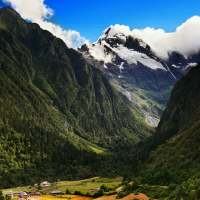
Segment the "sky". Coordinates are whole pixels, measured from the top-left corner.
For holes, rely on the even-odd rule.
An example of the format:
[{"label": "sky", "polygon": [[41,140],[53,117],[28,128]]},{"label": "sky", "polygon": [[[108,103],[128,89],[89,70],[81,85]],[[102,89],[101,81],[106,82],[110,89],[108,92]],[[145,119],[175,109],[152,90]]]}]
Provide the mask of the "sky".
[{"label": "sky", "polygon": [[[76,30],[83,36],[91,41],[95,41],[106,27],[110,26],[112,24],[123,24],[127,25],[132,28],[142,28],[147,27],[162,28],[168,31],[174,31],[176,27],[192,16],[196,15],[200,15],[200,0],[45,0],[45,4],[54,10],[54,15],[51,19],[54,23],[58,24],[67,29],[71,29]],[[1,0],[1,5],[3,4]]]},{"label": "sky", "polygon": [[[180,51],[183,51],[187,47],[186,53],[196,50],[197,44],[200,49],[200,42],[196,42],[196,40],[200,41],[200,0],[0,0],[0,6],[10,5],[20,13],[24,19],[27,19],[39,24],[42,28],[50,31],[56,36],[61,38],[70,47],[77,48],[84,43],[95,42],[105,29],[111,25],[115,24],[126,25],[127,27],[121,27],[120,30],[129,28],[134,31],[135,34],[146,42],[154,47],[158,54],[163,54],[160,56],[165,56],[166,52],[173,49]],[[166,49],[162,52],[159,44],[165,45]],[[181,44],[186,42],[186,45]],[[187,38],[193,38],[193,40],[189,39]]]},{"label": "sky", "polygon": [[200,15],[200,0],[46,0],[47,5],[48,5],[55,10],[55,15],[53,19],[56,23],[62,24],[66,28],[71,28],[80,32],[84,36],[92,41],[96,40],[101,33],[104,29],[112,24],[123,24],[127,25],[132,28],[143,28],[148,26],[156,28],[162,28],[168,31],[174,31],[176,27],[192,16],[196,15]]}]

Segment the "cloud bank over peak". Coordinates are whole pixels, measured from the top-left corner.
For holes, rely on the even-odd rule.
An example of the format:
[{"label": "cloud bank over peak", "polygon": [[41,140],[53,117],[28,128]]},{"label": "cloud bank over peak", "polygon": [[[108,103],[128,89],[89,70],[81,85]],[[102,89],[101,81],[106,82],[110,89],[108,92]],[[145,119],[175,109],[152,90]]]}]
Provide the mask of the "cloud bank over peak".
[{"label": "cloud bank over peak", "polygon": [[[177,28],[174,32],[167,32],[163,29],[156,29],[152,27],[147,27],[143,29],[130,29],[130,27],[123,25],[116,24],[109,27],[109,36],[111,37],[114,35],[118,34],[131,35],[134,37],[142,39],[146,43],[151,46],[152,50],[159,56],[167,60],[169,52],[176,51],[182,54],[186,57],[193,53],[200,51],[200,16],[193,16],[179,26]],[[49,31],[56,36],[62,39],[66,43],[68,47],[76,48],[86,43],[89,43],[89,41],[80,35],[80,33],[74,30],[67,30],[56,24],[51,22],[49,19],[54,15],[54,11],[49,7],[45,4],[45,0],[2,0],[3,2],[8,4],[12,6],[23,18],[39,24],[42,28]],[[108,29],[107,29],[101,37],[104,37],[106,32]],[[123,36],[121,35],[122,40]]]},{"label": "cloud bank over peak", "polygon": [[45,4],[44,0],[3,0],[3,2],[8,4],[16,10],[23,18],[39,24],[41,28],[49,31],[57,37],[62,39],[65,42],[68,47],[75,48],[79,47],[83,44],[88,42],[88,40],[81,36],[80,33],[74,30],[66,30],[64,29],[60,26],[49,21],[48,19],[52,17],[54,15],[54,11]]},{"label": "cloud bank over peak", "polygon": [[169,52],[174,51],[176,51],[182,54],[187,57],[188,56],[193,53],[198,52],[200,49],[200,16],[194,16],[190,18],[185,22],[178,27],[177,28],[175,32],[166,32],[165,30],[161,29],[148,28],[142,29],[133,29],[132,32],[135,36],[140,38],[142,39],[151,46],[154,51],[160,56],[165,58],[167,57]]},{"label": "cloud bank over peak", "polygon": [[193,53],[200,51],[200,16],[193,16],[179,26],[178,26],[174,32],[167,32],[163,29],[156,29],[151,27],[147,27],[143,29],[135,29],[131,30],[129,26],[121,25],[117,24],[111,26],[103,32],[105,33],[110,27],[109,36],[111,37],[117,34],[132,35],[133,37],[142,39],[144,42],[151,46],[152,50],[159,56],[165,59],[169,58],[168,57],[168,54],[173,51],[176,51],[182,54],[186,57]]}]

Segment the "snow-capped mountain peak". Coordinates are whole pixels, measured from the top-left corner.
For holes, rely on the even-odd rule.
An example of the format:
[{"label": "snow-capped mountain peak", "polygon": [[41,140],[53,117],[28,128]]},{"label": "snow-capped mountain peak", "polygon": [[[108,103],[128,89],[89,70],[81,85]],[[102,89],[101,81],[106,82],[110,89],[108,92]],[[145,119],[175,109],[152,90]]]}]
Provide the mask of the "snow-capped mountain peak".
[{"label": "snow-capped mountain peak", "polygon": [[160,69],[161,70],[166,70],[166,68],[156,59],[149,46],[140,39],[136,38],[135,39],[131,33],[130,29],[121,28],[121,26],[117,25],[113,25],[108,28],[104,31],[102,35],[95,43],[88,45],[87,46],[87,52],[90,56],[99,61],[103,61],[106,65],[106,63],[111,63],[117,65],[115,66],[120,66],[120,63],[124,63],[128,65],[132,65],[132,66],[140,64],[146,67],[150,68],[154,70]]},{"label": "snow-capped mountain peak", "polygon": [[135,38],[133,35],[133,34],[129,28],[129,27],[121,25],[113,25],[106,29],[97,41],[97,43],[102,43],[100,42],[104,41],[110,45],[113,46],[119,45],[120,44],[126,46],[131,49],[132,48],[134,48],[132,49],[140,47],[143,48],[150,48],[145,42],[138,38]]},{"label": "snow-capped mountain peak", "polygon": [[200,62],[200,52],[187,58],[178,52],[169,52],[167,60],[160,57],[153,52],[151,47],[141,39],[136,37],[130,29],[129,27],[121,25],[112,25],[106,29],[96,42],[92,44],[82,46],[80,50],[86,58],[98,68],[104,72],[111,81],[114,86],[135,106],[145,115],[146,122],[151,126],[156,126],[158,122],[161,111],[167,101],[169,88],[171,88],[176,82],[179,79],[191,68]]}]

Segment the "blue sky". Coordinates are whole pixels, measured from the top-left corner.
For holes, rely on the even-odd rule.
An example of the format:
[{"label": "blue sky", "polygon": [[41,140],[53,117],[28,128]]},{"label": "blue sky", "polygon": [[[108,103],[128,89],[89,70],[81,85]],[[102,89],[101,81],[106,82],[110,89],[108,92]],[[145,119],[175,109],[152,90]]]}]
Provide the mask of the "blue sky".
[{"label": "blue sky", "polygon": [[[58,24],[67,29],[71,29],[79,31],[81,35],[87,38],[91,41],[95,41],[99,36],[103,30],[107,27],[112,24],[124,24],[129,26],[132,28],[143,28],[148,26],[156,28],[162,28],[168,31],[174,31],[179,25],[192,16],[196,15],[200,15],[200,0],[45,0],[45,4],[54,10],[55,14],[51,19],[54,23]],[[0,4],[2,7],[2,1]]]},{"label": "blue sky", "polygon": [[149,26],[156,28],[163,28],[168,31],[174,31],[176,27],[185,21],[185,20],[194,15],[200,15],[200,0],[46,0],[47,5],[48,5],[55,10],[55,14],[53,19],[56,23],[61,24],[66,28],[71,28],[79,31],[82,35],[91,40],[95,40],[106,27],[112,24],[118,23],[127,25],[133,28],[143,28]]}]

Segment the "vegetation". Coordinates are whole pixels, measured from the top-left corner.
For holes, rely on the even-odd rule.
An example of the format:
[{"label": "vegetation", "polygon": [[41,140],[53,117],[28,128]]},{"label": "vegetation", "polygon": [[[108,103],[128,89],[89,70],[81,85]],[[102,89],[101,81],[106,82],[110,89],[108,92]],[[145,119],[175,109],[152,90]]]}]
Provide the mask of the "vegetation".
[{"label": "vegetation", "polygon": [[[122,184],[122,180],[123,181],[121,177],[112,178],[94,177],[95,178],[86,179],[75,181],[60,181],[53,183],[48,187],[45,187],[41,188],[40,192],[44,194],[47,194],[52,191],[57,190],[67,194],[73,194],[80,195],[91,196],[95,195],[96,192],[100,190],[104,193],[106,193],[110,191],[113,191]],[[28,186],[24,187],[21,187],[5,189],[3,190],[4,194],[5,194],[10,191],[16,192],[23,191],[31,192],[36,190],[38,189],[34,187],[36,186]]]},{"label": "vegetation", "polygon": [[2,191],[0,191],[0,200],[4,200],[5,199]]},{"label": "vegetation", "polygon": [[[40,29],[38,25],[28,23],[22,20],[20,16],[11,9],[0,9],[0,16],[0,160],[0,187],[6,187],[39,183],[46,179],[53,182],[57,179],[79,179],[85,177],[91,177],[95,175],[114,176],[118,174],[130,179],[130,175],[136,177],[134,182],[126,181],[123,189],[118,193],[119,198],[133,192],[138,193],[142,192],[153,198],[171,200],[200,200],[200,159],[199,155],[200,149],[199,145],[200,137],[200,66],[193,69],[177,84],[173,91],[169,102],[156,132],[152,137],[148,137],[153,132],[145,124],[139,111],[128,103],[127,99],[118,93],[103,74],[97,69],[85,61],[81,54],[66,47],[64,43],[47,32]],[[42,192],[47,193],[51,190],[56,189],[68,194],[87,195],[98,197],[108,193],[120,185],[123,179],[107,179],[98,177],[92,179],[77,181],[60,181],[45,189],[38,185],[38,189]],[[150,99],[146,99],[142,102],[144,107],[157,101],[154,95]],[[34,187],[23,187],[15,188],[12,190],[30,190]],[[164,104],[161,101],[156,110],[160,113]],[[8,197],[0,193],[0,200],[8,200]],[[136,95],[142,97],[142,91],[138,90]]]},{"label": "vegetation", "polygon": [[[138,189],[132,191],[144,192],[148,195],[157,199],[170,199],[168,200],[179,199],[187,200],[190,199],[199,199],[199,179],[200,175],[199,171],[200,167],[199,147],[200,135],[200,115],[199,117],[200,109],[200,65],[199,67],[194,68],[181,80],[177,84],[173,91],[166,110],[164,113],[158,128],[156,134],[144,144],[143,148],[140,148],[140,159],[144,161],[147,156],[149,158],[138,166],[137,177],[140,183]],[[152,149],[154,149],[149,156],[145,152]]]},{"label": "vegetation", "polygon": [[0,9],[0,124],[0,187],[5,187],[30,184],[36,183],[46,179],[53,181],[57,179],[73,179],[98,175],[114,175],[129,171],[126,167],[131,168],[130,161],[125,163],[121,158],[124,152],[127,153],[126,149],[131,149],[134,144],[150,135],[148,127],[137,118],[141,115],[136,109],[131,108],[126,98],[115,91],[109,82],[100,71],[86,62],[80,53],[72,49],[67,48],[63,42],[48,32],[43,30],[36,24],[32,24],[25,21],[13,10],[8,8]]}]

